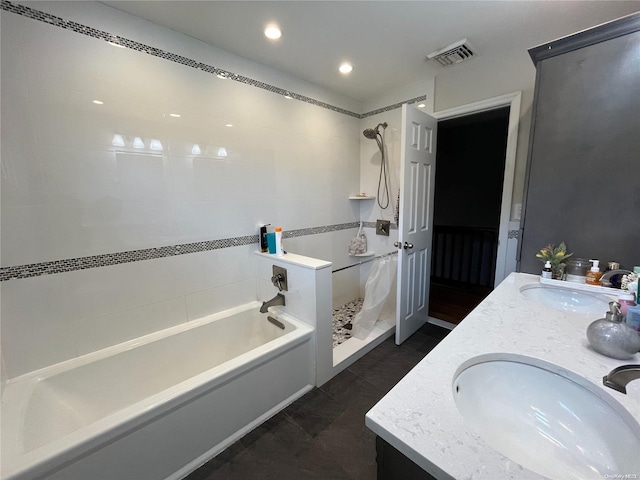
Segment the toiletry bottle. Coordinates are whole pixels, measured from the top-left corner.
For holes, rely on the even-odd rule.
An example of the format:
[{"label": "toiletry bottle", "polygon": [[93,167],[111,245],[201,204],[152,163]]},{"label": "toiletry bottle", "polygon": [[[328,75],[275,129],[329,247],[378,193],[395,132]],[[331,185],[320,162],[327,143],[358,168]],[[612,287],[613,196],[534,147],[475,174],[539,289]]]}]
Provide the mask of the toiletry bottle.
[{"label": "toiletry bottle", "polygon": [[549,279],[553,278],[552,277],[552,271],[550,261],[546,261],[546,262],[542,271],[542,278]]},{"label": "toiletry bottle", "polygon": [[627,307],[636,305],[635,301],[635,296],[632,292],[622,291],[618,294],[618,302],[621,306],[620,309],[621,313],[625,318],[627,315]]},{"label": "toiletry bottle", "polygon": [[275,229],[276,251],[276,256],[280,257],[284,255],[284,253],[282,245],[282,228],[280,227],[276,227]]},{"label": "toiletry bottle", "polygon": [[261,250],[260,251],[264,253],[268,252],[267,233],[267,227],[271,224],[267,224],[260,227],[260,246]]},{"label": "toiletry bottle", "polygon": [[636,353],[640,351],[640,336],[637,331],[623,321],[623,318],[620,312],[620,304],[616,302],[609,302],[610,311],[606,313],[606,317],[595,321],[590,324],[587,329],[587,338],[589,343],[594,350],[609,357],[623,360],[632,358]]},{"label": "toiletry bottle", "polygon": [[603,274],[599,268],[599,260],[588,260],[594,264],[589,271],[586,276],[586,283],[592,285],[600,285],[599,281]]},{"label": "toiletry bottle", "polygon": [[640,304],[635,306],[627,306],[626,324],[632,328],[640,333]]}]

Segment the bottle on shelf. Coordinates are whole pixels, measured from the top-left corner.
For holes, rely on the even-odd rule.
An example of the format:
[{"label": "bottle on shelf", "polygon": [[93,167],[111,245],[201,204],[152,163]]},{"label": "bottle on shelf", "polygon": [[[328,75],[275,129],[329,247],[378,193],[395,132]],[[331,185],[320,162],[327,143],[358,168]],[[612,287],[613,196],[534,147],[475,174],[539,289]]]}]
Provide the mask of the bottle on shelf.
[{"label": "bottle on shelf", "polygon": [[280,227],[276,227],[275,230],[276,256],[281,257],[285,254],[284,253],[282,245],[282,228]]}]

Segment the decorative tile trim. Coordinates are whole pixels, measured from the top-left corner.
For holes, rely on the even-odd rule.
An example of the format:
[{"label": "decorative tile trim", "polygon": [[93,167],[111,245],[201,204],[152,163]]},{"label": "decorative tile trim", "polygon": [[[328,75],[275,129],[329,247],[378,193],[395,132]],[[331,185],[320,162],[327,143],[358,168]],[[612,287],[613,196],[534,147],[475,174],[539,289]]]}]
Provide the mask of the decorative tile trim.
[{"label": "decorative tile trim", "polygon": [[508,239],[518,239],[519,237],[519,230],[509,230],[508,233]]},{"label": "decorative tile trim", "polygon": [[[253,235],[161,247],[91,256],[0,268],[0,281],[5,281],[13,279],[20,279],[52,274],[61,273],[120,264],[187,254],[259,243],[258,235]],[[359,227],[359,222],[348,223],[294,230],[283,232],[284,239],[331,232]]]},{"label": "decorative tile trim", "polygon": [[13,13],[94,38],[115,44],[193,68],[218,76],[223,76],[228,79],[268,91],[342,114],[361,119],[398,108],[405,103],[412,104],[426,99],[426,95],[414,98],[369,112],[361,114],[287,90],[222,69],[176,54],[146,45],[132,40],[71,21],[22,5],[13,3],[7,0],[2,0],[0,6],[2,10]]},{"label": "decorative tile trim", "polygon": [[423,95],[394,104],[374,110],[360,115],[360,118],[365,118],[381,113],[387,112],[402,107],[404,103],[411,104],[421,102],[426,100],[427,96]]}]

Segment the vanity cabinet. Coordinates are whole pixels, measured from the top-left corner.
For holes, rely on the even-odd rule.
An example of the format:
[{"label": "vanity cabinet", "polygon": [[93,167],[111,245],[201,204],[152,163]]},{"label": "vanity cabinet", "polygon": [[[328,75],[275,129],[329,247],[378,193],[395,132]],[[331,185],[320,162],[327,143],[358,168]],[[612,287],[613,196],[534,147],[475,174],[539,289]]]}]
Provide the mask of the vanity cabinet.
[{"label": "vanity cabinet", "polygon": [[377,480],[438,480],[432,476],[394,447],[379,436],[376,437]]},{"label": "vanity cabinet", "polygon": [[640,263],[640,122],[640,12],[531,49],[529,53],[536,67],[536,82],[532,114],[532,123],[520,235],[518,271],[539,274],[543,265],[534,255],[549,243],[559,244],[563,240],[575,257],[599,259],[606,269],[606,261],[616,261],[629,270]]}]

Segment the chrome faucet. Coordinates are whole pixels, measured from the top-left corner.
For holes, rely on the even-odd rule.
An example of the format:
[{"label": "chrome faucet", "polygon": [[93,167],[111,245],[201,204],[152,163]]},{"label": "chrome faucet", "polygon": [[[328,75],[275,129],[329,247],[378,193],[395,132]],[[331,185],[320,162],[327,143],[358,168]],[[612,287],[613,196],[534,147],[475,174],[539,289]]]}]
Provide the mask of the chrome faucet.
[{"label": "chrome faucet", "polygon": [[622,393],[626,394],[626,385],[630,382],[634,380],[640,379],[640,365],[629,364],[618,367],[614,369],[607,375],[603,377],[603,384]]},{"label": "chrome faucet", "polygon": [[612,285],[610,279],[615,275],[628,275],[634,273],[630,271],[623,269],[616,269],[607,271],[601,276],[600,281],[601,286],[609,287]]},{"label": "chrome faucet", "polygon": [[285,306],[285,298],[283,294],[279,293],[275,296],[275,297],[268,301],[264,302],[260,308],[260,312],[262,313],[266,313],[268,312],[268,308],[272,306],[279,306],[277,305]]}]

